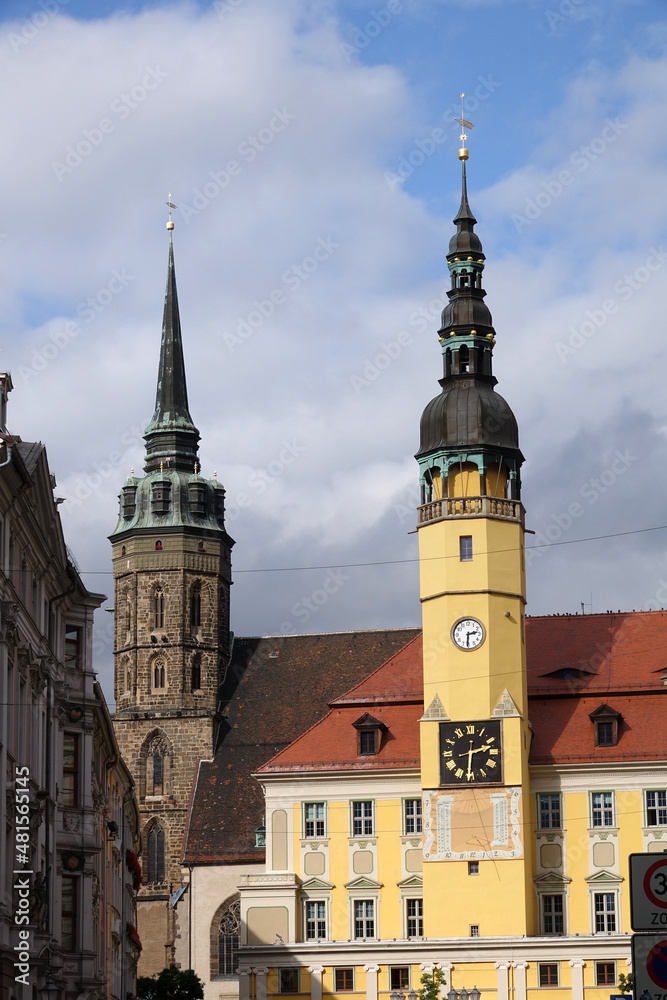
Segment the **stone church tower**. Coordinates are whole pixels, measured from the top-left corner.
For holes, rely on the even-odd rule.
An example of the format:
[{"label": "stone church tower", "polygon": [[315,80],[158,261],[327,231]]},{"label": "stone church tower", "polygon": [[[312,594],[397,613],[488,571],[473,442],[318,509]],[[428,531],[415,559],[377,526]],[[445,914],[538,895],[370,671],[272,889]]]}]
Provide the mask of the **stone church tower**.
[{"label": "stone church tower", "polygon": [[115,729],[122,755],[133,775],[140,806],[144,885],[138,899],[138,926],[143,945],[140,974],[151,975],[173,960],[174,941],[177,930],[169,895],[184,883],[180,862],[189,797],[198,759],[212,757],[217,723],[217,696],[230,652],[229,609],[232,540],[224,528],[224,489],[216,480],[203,479],[198,470],[198,432],[189,414],[171,235],[155,411],[145,434],[146,456],[143,477],[130,476],[121,489],[119,521],[111,536],[115,593]]}]

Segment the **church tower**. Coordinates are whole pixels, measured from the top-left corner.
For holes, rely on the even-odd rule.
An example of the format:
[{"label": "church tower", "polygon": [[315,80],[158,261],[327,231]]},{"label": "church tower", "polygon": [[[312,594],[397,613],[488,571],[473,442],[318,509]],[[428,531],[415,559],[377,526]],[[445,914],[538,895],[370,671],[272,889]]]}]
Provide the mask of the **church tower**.
[{"label": "church tower", "polygon": [[199,434],[189,413],[170,223],[170,241],[155,411],[145,434],[146,452],[143,477],[131,475],[121,489],[119,519],[111,539],[115,593],[115,730],[123,757],[134,777],[141,815],[143,885],[138,898],[138,927],[143,946],[140,975],[158,972],[173,959],[174,913],[168,898],[183,882],[180,860],[189,798],[197,761],[213,755],[218,691],[230,653],[229,610],[232,541],[224,527],[224,488],[216,481],[201,476],[198,458]]},{"label": "church tower", "polygon": [[532,805],[529,792],[528,755],[530,747],[524,626],[525,589],[524,510],[521,501],[521,454],[516,420],[506,401],[494,390],[493,354],[496,338],[482,283],[485,258],[467,196],[465,133],[459,155],[462,162],[462,196],[447,259],[452,282],[438,334],[443,356],[442,391],[427,405],[422,416],[419,461],[422,498],[418,520],[424,654],[424,715],[420,726],[424,823],[424,934],[428,937],[488,936],[535,933],[532,855]]}]

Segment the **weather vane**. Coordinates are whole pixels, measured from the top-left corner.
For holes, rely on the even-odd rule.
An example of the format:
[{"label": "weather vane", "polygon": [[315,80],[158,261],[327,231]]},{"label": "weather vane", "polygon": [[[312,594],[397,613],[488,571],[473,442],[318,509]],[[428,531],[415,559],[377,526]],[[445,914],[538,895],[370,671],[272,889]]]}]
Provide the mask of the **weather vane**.
[{"label": "weather vane", "polygon": [[461,101],[461,117],[454,120],[461,125],[462,130],[460,136],[462,146],[459,150],[459,158],[462,160],[467,160],[469,155],[467,148],[465,148],[465,141],[467,138],[466,129],[470,129],[474,127],[473,123],[465,119],[463,115],[464,110],[463,101],[465,95],[462,91],[460,95]]},{"label": "weather vane", "polygon": [[168,200],[165,204],[169,207],[169,219],[166,227],[168,231],[172,231],[174,228],[174,224],[172,220],[172,208],[174,211],[177,207],[177,205],[171,202],[171,192],[168,195]]}]

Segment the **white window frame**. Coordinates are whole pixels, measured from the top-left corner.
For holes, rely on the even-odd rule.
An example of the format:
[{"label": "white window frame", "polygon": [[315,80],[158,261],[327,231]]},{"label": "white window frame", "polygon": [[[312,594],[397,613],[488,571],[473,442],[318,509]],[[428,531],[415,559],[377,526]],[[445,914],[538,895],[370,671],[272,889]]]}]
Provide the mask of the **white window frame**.
[{"label": "white window frame", "polygon": [[[545,891],[539,893],[539,916],[540,928],[542,935],[552,937],[563,937],[566,933],[567,926],[566,915],[566,894],[562,891],[554,890],[556,891]],[[559,915],[555,909],[549,914],[545,913],[545,902],[547,898],[554,899],[558,897],[562,900],[562,909]],[[560,914],[563,926],[561,930],[547,930],[547,919],[550,918],[556,923],[556,919]]]},{"label": "white window frame", "polygon": [[[423,901],[422,897],[413,896],[404,898],[405,930],[405,937],[409,940],[418,940],[423,938],[424,922],[424,918]],[[411,920],[415,922],[416,929],[422,933],[410,934],[410,926]],[[409,911],[413,904],[416,912],[411,916]]]},{"label": "white window frame", "polygon": [[[644,793],[645,815],[645,827],[649,829],[667,828],[667,789],[647,789]],[[656,819],[654,823],[649,822],[649,808],[655,811]],[[649,796],[654,796],[654,805],[649,807]],[[665,804],[660,804],[656,801],[658,796],[662,796]],[[660,822],[660,813],[663,812],[664,822]]]},{"label": "white window frame", "polygon": [[[319,840],[326,839],[326,823],[327,817],[326,812],[326,803],[322,801],[303,802],[303,839],[314,840]],[[317,812],[319,806],[321,808],[322,816],[315,815],[311,818],[308,817],[308,810],[312,808]],[[308,824],[313,823],[313,832],[308,832]],[[322,831],[320,834],[317,828],[320,822]]]},{"label": "white window frame", "polygon": [[[545,792],[536,792],[536,826],[539,831],[546,830],[559,830],[563,829],[563,795],[559,792]],[[542,816],[541,802],[540,801],[542,797],[548,797],[549,799],[558,798],[559,802],[558,809],[559,824],[556,826],[553,825],[543,826],[541,822]],[[553,810],[550,802],[547,814],[551,820],[553,814]]]},{"label": "white window frame", "polygon": [[[354,838],[358,838],[365,839],[376,836],[375,807],[375,803],[373,799],[369,800],[352,800],[350,807],[351,835]],[[362,831],[358,832],[355,827],[355,823],[359,823]],[[359,807],[359,817],[355,817],[355,809]],[[365,828],[370,824],[370,832]],[[369,811],[366,807],[371,807]]]},{"label": "white window frame", "polygon": [[[614,933],[616,934],[620,932],[620,912],[618,904],[618,891],[615,889],[606,889],[602,891],[596,891],[594,888],[591,894],[592,898],[591,902],[592,906],[592,926],[594,934],[605,934]],[[598,929],[598,914],[597,901],[598,897],[610,897],[613,901],[613,910],[607,910],[606,906],[601,912],[604,918],[604,929]],[[613,913],[614,921],[614,926],[612,930],[607,926],[608,922],[607,914]]]},{"label": "white window frame", "polygon": [[[596,830],[601,829],[614,829],[616,824],[615,815],[615,796],[612,790],[607,789],[600,791],[591,791],[589,800],[590,806],[590,829]],[[595,816],[596,811],[600,812],[601,823],[595,823]],[[595,800],[599,795],[601,799],[599,807],[596,807]],[[604,796],[609,796],[610,802],[608,807],[604,801]],[[609,812],[610,822],[607,822],[606,812]]]},{"label": "white window frame", "polygon": [[[326,899],[309,899],[304,902],[304,940],[309,941],[313,941],[328,940],[328,904]],[[309,917],[309,908],[315,908],[317,916]],[[314,934],[309,935],[309,923],[313,924]],[[319,916],[322,911],[324,916]],[[318,932],[323,929],[323,933]]]},{"label": "white window frame", "polygon": [[[421,798],[405,798],[403,801],[403,813],[404,835],[408,837],[417,836],[421,835],[423,831],[423,808]],[[413,807],[416,805],[418,809],[414,811],[412,815],[408,815],[408,807]],[[415,826],[415,830],[408,830],[408,824],[410,822]]]},{"label": "white window frame", "polygon": [[[377,896],[363,897],[350,899],[351,904],[352,940],[377,940],[379,936],[378,933],[378,911],[379,909]],[[365,933],[362,935],[357,935],[357,920],[362,919],[364,926],[364,932],[368,929],[367,924],[370,919],[373,923],[373,934],[369,935]],[[364,915],[360,918],[357,917],[357,906],[364,906]],[[372,916],[369,918],[367,911],[369,904],[372,906]]]}]

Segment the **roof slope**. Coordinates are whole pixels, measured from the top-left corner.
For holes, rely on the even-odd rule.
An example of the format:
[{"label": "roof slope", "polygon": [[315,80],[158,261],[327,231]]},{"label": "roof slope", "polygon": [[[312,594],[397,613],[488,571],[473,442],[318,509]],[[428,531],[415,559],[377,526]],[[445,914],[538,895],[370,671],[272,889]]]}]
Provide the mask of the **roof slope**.
[{"label": "roof slope", "polygon": [[418,628],[406,629],[235,639],[233,657],[221,692],[224,716],[213,761],[200,762],[189,818],[183,859],[184,863],[263,861],[264,849],[255,847],[255,829],[260,825],[264,809],[261,788],[251,774],[288,745],[326,713],[329,703],[359,682],[419,634]]},{"label": "roof slope", "polygon": [[[323,770],[369,770],[419,766],[419,728],[417,724],[423,712],[422,659],[422,636],[418,634],[404,648],[343,696],[333,701],[330,712],[288,747],[259,769],[259,774]],[[381,738],[379,753],[360,756],[357,749],[357,734],[354,723],[365,714],[368,705],[373,705],[372,716],[388,728]]]}]

